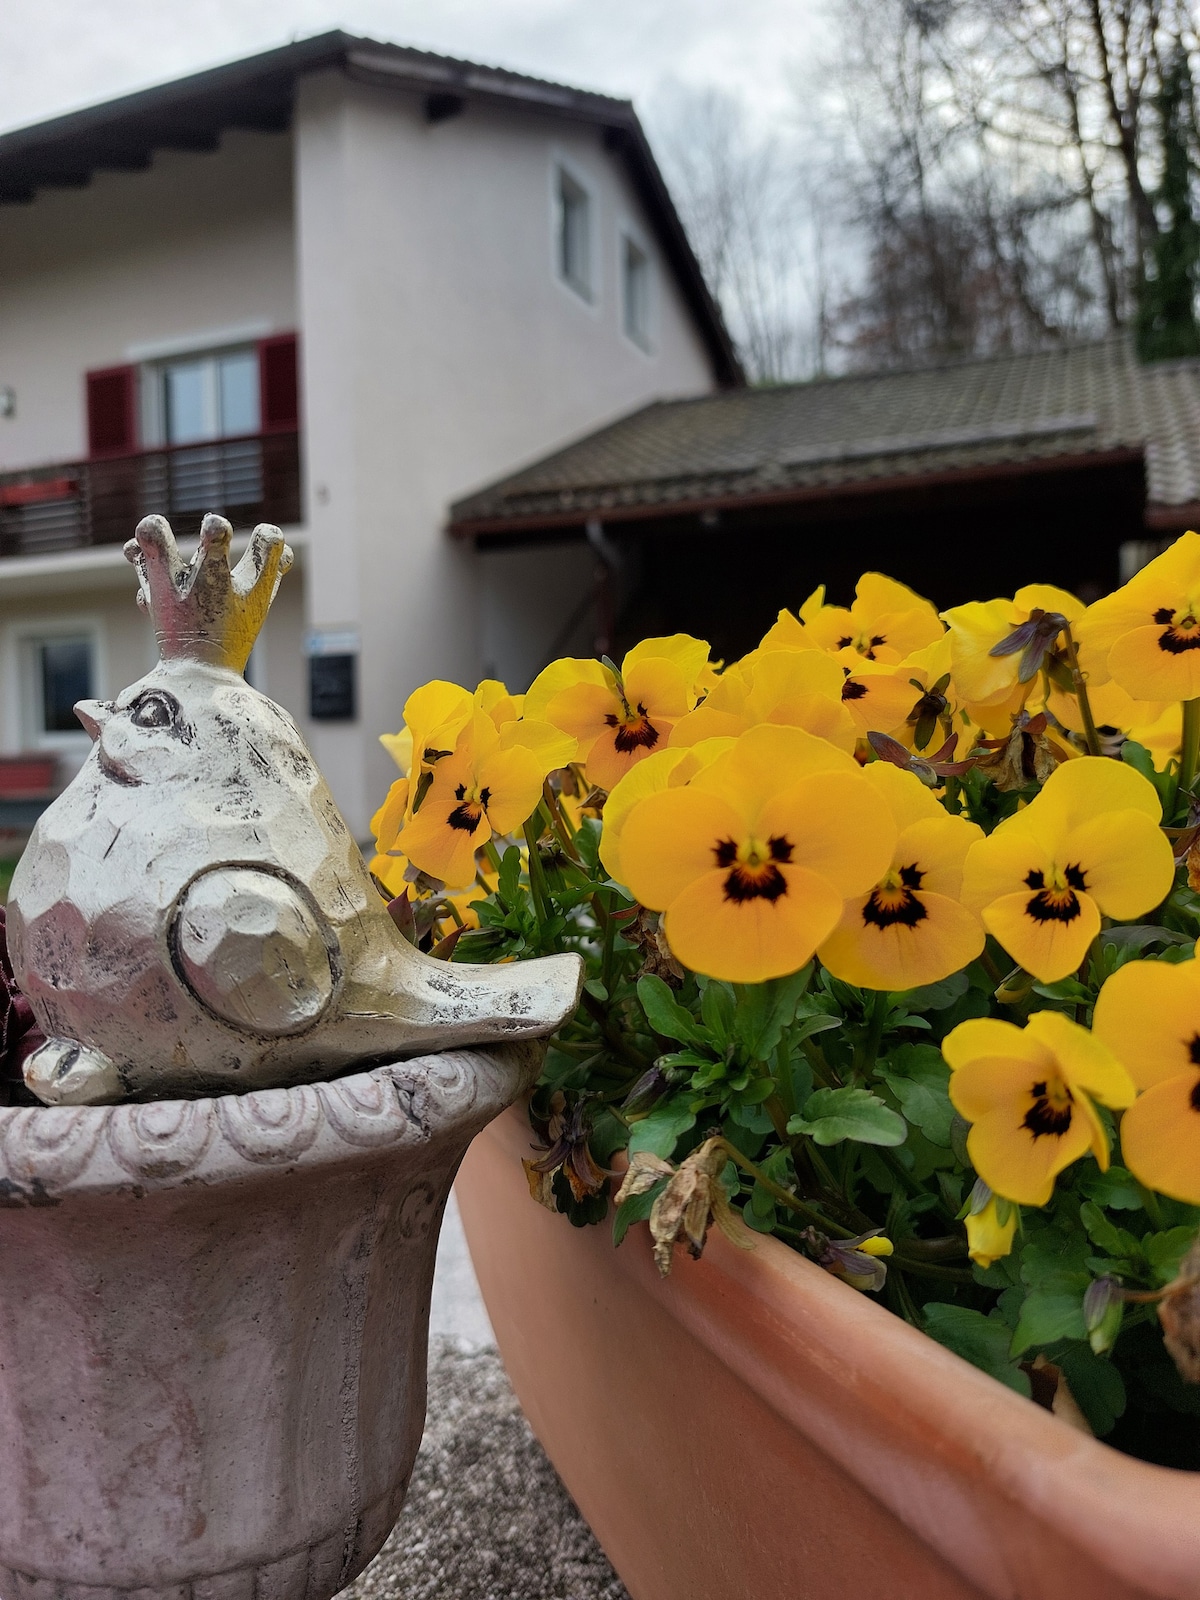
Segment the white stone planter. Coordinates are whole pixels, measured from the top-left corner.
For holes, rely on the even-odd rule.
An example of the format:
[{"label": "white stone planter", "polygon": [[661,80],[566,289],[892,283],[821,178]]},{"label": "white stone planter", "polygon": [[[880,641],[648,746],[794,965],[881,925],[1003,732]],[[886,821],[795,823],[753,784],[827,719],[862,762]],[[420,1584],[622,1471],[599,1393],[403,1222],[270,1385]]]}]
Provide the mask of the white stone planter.
[{"label": "white stone planter", "polygon": [[0,1593],[4,1600],[107,1600],[136,1589],[140,1600],[327,1600],[359,1573],[384,1542],[400,1511],[424,1423],[428,1308],[439,1224],[453,1174],[472,1137],[536,1077],[541,1047],[520,1045],[428,1056],[327,1083],[215,1099],[0,1111]]}]

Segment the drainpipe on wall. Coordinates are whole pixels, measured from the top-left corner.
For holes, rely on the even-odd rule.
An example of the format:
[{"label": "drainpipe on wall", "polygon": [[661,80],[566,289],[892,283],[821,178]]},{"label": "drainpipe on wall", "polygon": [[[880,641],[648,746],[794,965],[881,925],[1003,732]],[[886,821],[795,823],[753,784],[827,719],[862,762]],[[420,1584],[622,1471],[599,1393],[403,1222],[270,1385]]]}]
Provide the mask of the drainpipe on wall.
[{"label": "drainpipe on wall", "polygon": [[597,657],[612,655],[616,618],[616,586],[623,573],[624,559],[620,547],[607,536],[599,519],[589,519],[585,525],[587,542],[597,555],[595,600],[597,619],[597,629],[594,647]]}]

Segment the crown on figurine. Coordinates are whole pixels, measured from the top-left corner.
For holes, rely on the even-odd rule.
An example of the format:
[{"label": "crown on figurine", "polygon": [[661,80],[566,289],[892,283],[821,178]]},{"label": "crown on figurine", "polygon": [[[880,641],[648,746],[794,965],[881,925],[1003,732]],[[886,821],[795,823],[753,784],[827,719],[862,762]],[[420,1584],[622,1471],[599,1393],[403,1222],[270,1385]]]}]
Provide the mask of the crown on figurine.
[{"label": "crown on figurine", "polygon": [[162,660],[191,659],[242,673],[284,572],[292,565],[293,553],[278,527],[262,524],[254,528],[247,550],[232,570],[228,559],[232,533],[230,522],[211,513],[203,518],[198,549],[189,563],[182,558],[169,523],[161,516],[148,516],[138,524],[134,538],[124,546],[124,555],[136,567],[139,580],[138,604],[151,615]]}]

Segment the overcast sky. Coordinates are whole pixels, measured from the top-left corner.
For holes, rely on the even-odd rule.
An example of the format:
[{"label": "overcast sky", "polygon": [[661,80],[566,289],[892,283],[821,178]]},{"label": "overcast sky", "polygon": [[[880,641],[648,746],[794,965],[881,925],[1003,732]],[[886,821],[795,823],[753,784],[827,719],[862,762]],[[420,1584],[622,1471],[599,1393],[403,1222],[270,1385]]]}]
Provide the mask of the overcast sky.
[{"label": "overcast sky", "polygon": [[19,126],[334,27],[632,97],[652,121],[654,99],[669,82],[720,86],[739,93],[762,123],[787,120],[794,104],[794,79],[819,49],[825,0],[23,0],[0,0],[0,128]]}]

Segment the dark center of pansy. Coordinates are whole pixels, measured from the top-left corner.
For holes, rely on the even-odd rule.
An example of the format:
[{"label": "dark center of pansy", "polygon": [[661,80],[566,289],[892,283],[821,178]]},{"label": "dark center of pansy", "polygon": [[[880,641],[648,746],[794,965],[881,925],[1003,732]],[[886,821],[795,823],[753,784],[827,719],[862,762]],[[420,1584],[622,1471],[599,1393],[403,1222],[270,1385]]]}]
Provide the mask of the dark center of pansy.
[{"label": "dark center of pansy", "polygon": [[1026,914],[1039,923],[1056,921],[1066,923],[1074,921],[1080,914],[1081,909],[1077,893],[1086,890],[1085,874],[1077,865],[1071,865],[1062,870],[1061,876],[1047,885],[1042,870],[1030,870],[1025,879],[1026,886],[1035,891],[1025,906]]},{"label": "dark center of pansy", "polygon": [[913,864],[891,872],[868,896],[862,911],[864,924],[883,929],[897,924],[911,928],[925,919],[928,913],[925,903],[916,896],[925,873]]},{"label": "dark center of pansy", "polygon": [[1164,630],[1158,640],[1159,648],[1168,654],[1180,654],[1200,647],[1200,620],[1190,608],[1179,617],[1168,607],[1162,607],[1155,611],[1153,618],[1155,623],[1163,626]]},{"label": "dark center of pansy", "polygon": [[717,867],[729,869],[723,885],[724,899],[739,904],[758,898],[774,901],[787,894],[787,882],[778,865],[791,863],[794,846],[785,836],[772,836],[763,848],[753,841],[741,848],[732,839],[720,840],[714,847],[714,856]]},{"label": "dark center of pansy", "polygon": [[629,754],[635,751],[652,749],[659,741],[659,732],[649,720],[644,704],[638,703],[635,708],[627,708],[624,717],[614,713],[605,714],[605,722],[615,730],[614,749],[623,754]]},{"label": "dark center of pansy", "polygon": [[843,701],[860,699],[867,694],[867,687],[861,682],[847,677],[842,687],[841,697]]},{"label": "dark center of pansy", "polygon": [[460,831],[472,833],[479,827],[490,801],[490,789],[486,787],[480,789],[477,795],[468,798],[466,785],[459,785],[455,790],[455,798],[459,802],[451,811],[447,820],[450,827]]},{"label": "dark center of pansy", "polygon": [[1058,1078],[1035,1082],[1031,1087],[1032,1103],[1021,1124],[1031,1132],[1035,1140],[1043,1136],[1061,1136],[1070,1129],[1073,1112],[1073,1097],[1069,1088]]},{"label": "dark center of pansy", "polygon": [[1187,1046],[1189,1059],[1193,1065],[1200,1066],[1200,1034],[1194,1034]]},{"label": "dark center of pansy", "polygon": [[1200,1078],[1198,1078],[1190,1093],[1189,1102],[1193,1110],[1200,1112]]}]

